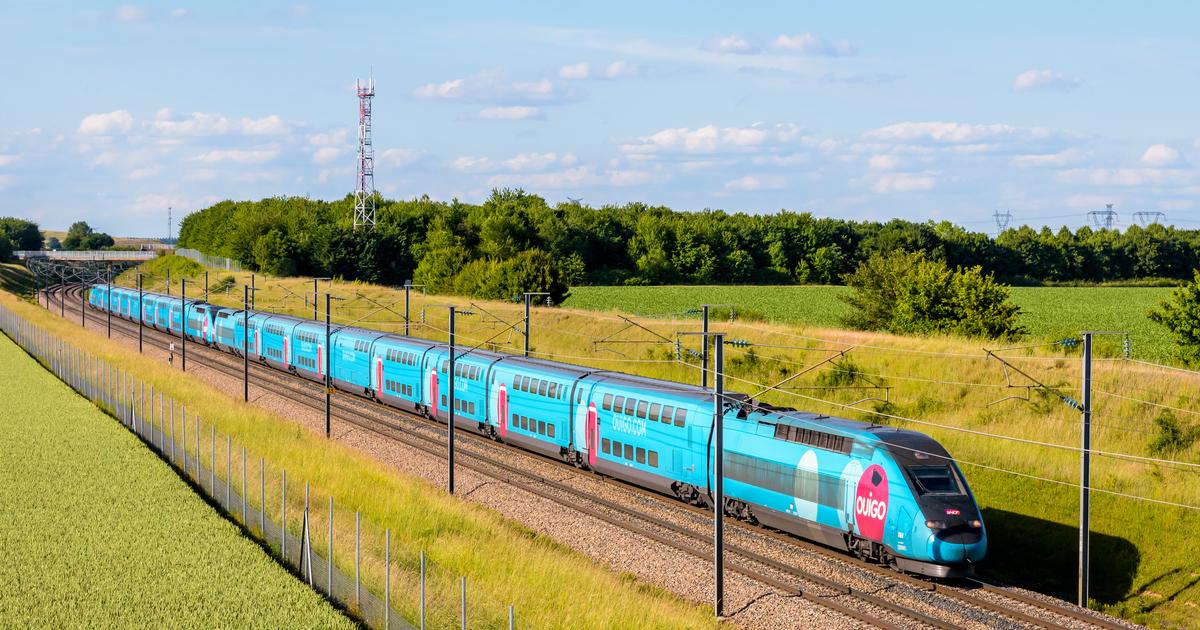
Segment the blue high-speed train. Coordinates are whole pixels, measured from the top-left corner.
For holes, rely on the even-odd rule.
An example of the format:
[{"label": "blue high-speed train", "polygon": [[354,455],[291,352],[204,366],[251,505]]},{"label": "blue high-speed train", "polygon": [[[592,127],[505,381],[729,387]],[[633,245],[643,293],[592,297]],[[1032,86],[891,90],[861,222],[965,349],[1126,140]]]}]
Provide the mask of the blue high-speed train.
[{"label": "blue high-speed train", "polygon": [[[116,287],[95,284],[87,295],[90,306],[136,322],[140,315],[145,324],[241,356],[321,382],[329,359],[331,382],[339,389],[444,422],[453,404],[457,426],[696,504],[711,507],[714,413],[712,392],[699,387],[569,364],[476,350],[454,361],[455,400],[447,400],[449,351],[445,344],[355,327],[336,327],[326,348],[324,324],[287,316],[225,308],[194,300],[151,293]],[[936,577],[967,575],[986,552],[986,532],[977,506],[960,468],[938,442],[921,433],[770,406],[733,394],[724,409],[726,514],[824,543],[903,570]]]}]

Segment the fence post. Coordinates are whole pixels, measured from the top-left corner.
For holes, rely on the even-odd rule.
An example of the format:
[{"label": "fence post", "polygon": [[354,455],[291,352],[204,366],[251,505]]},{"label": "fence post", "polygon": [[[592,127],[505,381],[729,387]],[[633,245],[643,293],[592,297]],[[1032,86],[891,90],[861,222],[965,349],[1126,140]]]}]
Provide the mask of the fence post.
[{"label": "fence post", "polygon": [[313,587],[313,573],[311,541],[309,527],[309,482],[305,481],[305,499],[302,523],[302,536],[300,565],[302,576],[306,558],[308,568],[307,572],[308,586]]},{"label": "fence post", "polygon": [[420,630],[424,630],[425,626],[425,618],[426,614],[425,609],[426,593],[425,595],[426,585],[426,562],[424,549],[420,549],[420,599],[419,606]]},{"label": "fence post", "polygon": [[231,436],[227,434],[227,445],[226,490],[226,508],[231,514],[233,511],[231,500],[231,447]]},{"label": "fence post", "polygon": [[200,433],[200,420],[197,413],[194,418],[195,420],[195,450],[196,454],[195,459],[195,471],[196,483],[202,487],[202,481],[200,467],[201,448]]},{"label": "fence post", "polygon": [[247,519],[247,502],[246,497],[247,493],[246,480],[246,450],[244,445],[241,450],[242,456],[242,463],[241,470],[242,474],[241,493],[241,504],[242,522],[248,531],[249,527]]},{"label": "fence post", "polygon": [[329,497],[328,541],[327,562],[327,593],[332,599],[333,595],[332,585],[333,571],[334,547],[333,531],[334,509],[334,502],[332,494]]},{"label": "fence post", "polygon": [[361,517],[360,511],[356,510],[355,518],[355,603],[358,610],[362,615],[361,598],[360,565],[361,533],[360,535]]},{"label": "fence post", "polygon": [[281,555],[286,565],[286,470],[281,470],[281,548]]},{"label": "fence post", "polygon": [[385,569],[384,628],[389,630],[390,626],[390,529],[385,529]]},{"label": "fence post", "polygon": [[464,574],[461,578],[461,626],[462,630],[466,630],[467,624],[466,595],[466,578]]},{"label": "fence post", "polygon": [[211,459],[210,464],[210,482],[209,491],[215,501],[217,494],[215,483],[215,425],[210,425],[210,455]]},{"label": "fence post", "polygon": [[260,456],[260,532],[263,538],[264,542],[266,542],[265,520],[265,459]]},{"label": "fence post", "polygon": [[[187,446],[186,427],[186,408],[181,404],[180,424],[181,430],[181,441],[180,443],[182,451],[181,470],[186,476],[188,471],[187,462],[187,455],[186,450]],[[172,422],[174,422],[174,398],[171,402],[172,410]]]},{"label": "fence post", "polygon": [[514,630],[514,608],[511,604],[509,607],[508,626],[509,630]]}]

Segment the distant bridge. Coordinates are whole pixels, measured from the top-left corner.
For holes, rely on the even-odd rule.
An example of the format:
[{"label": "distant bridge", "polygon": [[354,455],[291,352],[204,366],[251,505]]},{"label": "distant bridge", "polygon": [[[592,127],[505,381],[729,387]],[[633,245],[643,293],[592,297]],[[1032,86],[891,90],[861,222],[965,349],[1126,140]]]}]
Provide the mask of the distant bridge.
[{"label": "distant bridge", "polygon": [[45,260],[66,262],[71,261],[111,262],[124,261],[142,261],[151,260],[159,256],[157,251],[122,251],[118,250],[90,251],[38,250],[18,250],[13,253],[19,260]]}]

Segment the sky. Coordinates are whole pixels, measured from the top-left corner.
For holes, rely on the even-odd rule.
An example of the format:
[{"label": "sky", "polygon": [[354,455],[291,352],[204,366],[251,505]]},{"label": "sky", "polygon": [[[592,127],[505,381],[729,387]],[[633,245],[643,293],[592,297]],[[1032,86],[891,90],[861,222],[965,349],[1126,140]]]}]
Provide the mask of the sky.
[{"label": "sky", "polygon": [[1011,214],[1013,224],[1081,226],[1111,202],[1122,226],[1156,219],[1186,227],[1200,227],[1200,40],[1194,35],[1200,8],[1196,3],[1020,2],[978,4],[869,2],[337,3],[222,2],[117,4],[3,0],[0,17],[0,214],[32,218],[48,229],[63,229],[77,219],[115,235],[166,236],[168,207],[179,217],[220,200],[295,195],[334,200],[354,191],[358,109],[354,81],[374,77],[375,187],[388,198],[429,197],[480,202],[496,187],[522,188],[555,203],[577,198],[589,205],[641,202],[679,209],[763,213],[785,209],[853,220],[949,220],[974,230],[996,232],[996,212]]}]

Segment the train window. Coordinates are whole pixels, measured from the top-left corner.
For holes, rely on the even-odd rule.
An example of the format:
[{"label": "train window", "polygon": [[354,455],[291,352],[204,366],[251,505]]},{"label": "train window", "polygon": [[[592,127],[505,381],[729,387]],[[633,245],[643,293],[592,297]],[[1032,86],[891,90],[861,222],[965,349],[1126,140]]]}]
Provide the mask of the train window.
[{"label": "train window", "polygon": [[555,425],[551,423],[547,425],[548,436],[552,438],[555,437]]},{"label": "train window", "polygon": [[444,394],[441,397],[441,404],[440,406],[444,408],[447,406],[447,398]]},{"label": "train window", "polygon": [[622,443],[618,442],[614,440],[612,444],[612,455],[615,457],[622,457]]},{"label": "train window", "polygon": [[578,404],[582,403],[583,396],[583,392],[581,388],[577,390],[576,401],[577,405]]},{"label": "train window", "polygon": [[634,460],[633,451],[634,447],[630,444],[624,444],[624,458],[628,460]]},{"label": "train window", "polygon": [[538,387],[538,394],[545,397],[548,393],[548,383],[545,381],[540,381]]},{"label": "train window", "polygon": [[608,411],[612,409],[613,398],[613,394],[605,394],[603,398],[602,405],[603,410]]},{"label": "train window", "polygon": [[947,466],[913,466],[908,469],[922,494],[943,495],[959,495],[964,494],[952,470]]},{"label": "train window", "polygon": [[522,377],[520,389],[527,392],[530,391],[530,386],[532,379],[526,376],[527,377]]},{"label": "train window", "polygon": [[616,396],[614,400],[612,410],[616,413],[622,413],[625,399],[623,396]]},{"label": "train window", "polygon": [[476,412],[476,407],[475,402],[470,402],[469,405],[469,413],[471,414],[475,414]]},{"label": "train window", "polygon": [[521,416],[521,428],[525,430],[529,430],[529,420],[526,416]]},{"label": "train window", "polygon": [[674,411],[674,407],[668,406],[664,406],[660,417],[660,421],[664,422],[669,424],[673,417]]},{"label": "train window", "polygon": [[648,455],[649,455],[648,461],[650,466],[657,468],[659,464],[658,463],[658,453],[655,451],[649,451]]},{"label": "train window", "polygon": [[677,427],[681,427],[685,426],[686,410],[681,408],[677,408],[675,412],[674,419],[674,425]]},{"label": "train window", "polygon": [[551,383],[548,390],[548,395],[552,398],[558,398],[558,394],[559,386],[557,383]]},{"label": "train window", "polygon": [[634,415],[635,406],[637,401],[631,398],[627,398],[624,405],[624,413],[631,416]]},{"label": "train window", "polygon": [[611,454],[611,441],[607,438],[602,438],[602,452],[605,454]]},{"label": "train window", "polygon": [[639,401],[637,404],[637,409],[636,413],[637,417],[642,418],[646,418],[648,403],[644,401]]},{"label": "train window", "polygon": [[636,462],[640,464],[645,464],[646,458],[646,452],[644,448],[638,447],[636,450]]},{"label": "train window", "polygon": [[538,426],[537,431],[540,434],[546,434],[546,425],[544,421],[537,421]]},{"label": "train window", "polygon": [[520,389],[521,376],[517,375],[513,375],[512,389],[515,391]]},{"label": "train window", "polygon": [[513,426],[519,426],[519,418],[517,414],[513,413],[512,415],[511,413],[511,420],[510,425]]},{"label": "train window", "polygon": [[662,409],[662,405],[658,403],[654,403],[650,405],[649,412],[649,419],[655,421],[659,421],[660,413]]}]

